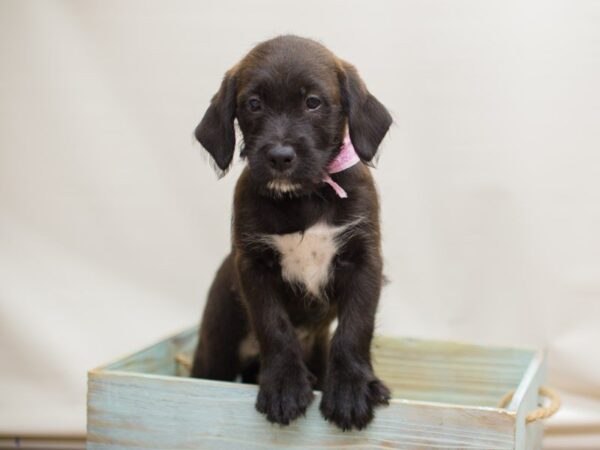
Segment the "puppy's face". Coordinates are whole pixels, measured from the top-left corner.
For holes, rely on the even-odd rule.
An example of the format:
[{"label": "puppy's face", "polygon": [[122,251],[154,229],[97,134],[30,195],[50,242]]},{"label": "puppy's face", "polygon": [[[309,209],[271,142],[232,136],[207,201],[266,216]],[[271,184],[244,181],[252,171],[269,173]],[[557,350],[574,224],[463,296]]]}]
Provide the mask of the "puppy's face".
[{"label": "puppy's face", "polygon": [[283,36],[259,44],[237,65],[226,74],[220,89],[214,97],[203,119],[196,129],[196,137],[208,151],[221,171],[226,171],[232,160],[235,144],[234,121],[236,117],[244,139],[241,156],[247,159],[252,177],[266,194],[300,194],[310,192],[318,186],[327,172],[327,167],[340,150],[347,124],[357,153],[365,161],[371,160],[391,123],[391,117],[387,111],[367,90],[353,67],[337,58],[323,46],[313,41],[293,36]]},{"label": "puppy's face", "polygon": [[261,45],[242,61],[238,71],[236,116],[244,138],[243,156],[247,158],[252,176],[262,185],[273,191],[292,192],[312,189],[319,184],[326,172],[327,165],[335,156],[342,143],[345,123],[345,117],[341,103],[336,61],[333,56],[322,47],[311,42],[297,40],[290,42],[275,40]]}]

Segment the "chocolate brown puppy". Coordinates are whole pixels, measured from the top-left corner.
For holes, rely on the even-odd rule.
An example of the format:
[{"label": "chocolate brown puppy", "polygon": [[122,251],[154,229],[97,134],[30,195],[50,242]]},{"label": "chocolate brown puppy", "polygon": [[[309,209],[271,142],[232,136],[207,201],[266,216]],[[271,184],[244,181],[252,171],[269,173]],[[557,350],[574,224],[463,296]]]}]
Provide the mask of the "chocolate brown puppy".
[{"label": "chocolate brown puppy", "polygon": [[[243,137],[241,156],[248,162],[236,185],[234,201],[231,252],[224,260],[211,287],[201,325],[198,347],[195,354],[191,376],[232,381],[241,376],[243,381],[260,383],[256,407],[271,422],[286,424],[304,414],[313,398],[313,388],[322,389],[321,411],[324,417],[344,430],[364,428],[373,418],[375,406],[388,403],[389,391],[373,372],[370,352],[375,316],[382,284],[382,269],[378,196],[368,167],[393,120],[387,110],[368,90],[355,69],[315,41],[294,36],[281,36],[260,44],[228,72],[194,134],[210,154],[221,173],[225,173],[233,160],[235,144],[234,122],[236,118]],[[329,329],[335,317],[339,321],[332,338]]]}]

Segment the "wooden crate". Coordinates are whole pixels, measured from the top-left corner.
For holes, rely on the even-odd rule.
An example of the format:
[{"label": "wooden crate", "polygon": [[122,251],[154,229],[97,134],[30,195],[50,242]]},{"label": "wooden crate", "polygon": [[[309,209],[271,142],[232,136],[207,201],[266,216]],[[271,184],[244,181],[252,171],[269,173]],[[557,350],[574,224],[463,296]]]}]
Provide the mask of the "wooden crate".
[{"label": "wooden crate", "polygon": [[[538,392],[545,373],[544,354],[536,351],[409,339],[375,338],[373,352],[376,372],[394,392],[389,407],[378,408],[374,421],[363,431],[342,432],[322,418],[318,410],[319,392],[305,416],[285,427],[268,423],[254,408],[257,386],[188,378],[184,360],[190,357],[196,342],[197,328],[192,328],[109,365],[90,371],[88,375],[88,450],[143,449],[273,449],[288,448],[303,449],[334,448],[372,449],[541,449],[542,427],[539,421],[526,424],[526,414],[538,407]],[[514,389],[514,396],[505,408],[497,407],[503,396]]]}]

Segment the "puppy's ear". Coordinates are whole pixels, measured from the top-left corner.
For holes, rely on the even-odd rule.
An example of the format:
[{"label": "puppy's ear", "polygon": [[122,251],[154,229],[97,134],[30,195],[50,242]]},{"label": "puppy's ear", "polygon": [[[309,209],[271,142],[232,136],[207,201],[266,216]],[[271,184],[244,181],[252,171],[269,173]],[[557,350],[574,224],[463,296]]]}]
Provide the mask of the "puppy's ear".
[{"label": "puppy's ear", "polygon": [[234,121],[236,114],[236,77],[232,70],[227,72],[222,82],[219,90],[213,97],[210,105],[206,111],[201,121],[195,130],[195,137],[210,154],[221,171],[225,172],[228,168],[233,158],[235,146],[235,138]]},{"label": "puppy's ear", "polygon": [[341,93],[342,105],[347,115],[350,137],[354,147],[360,158],[367,162],[371,161],[375,155],[381,142],[386,134],[393,120],[389,112],[367,89],[354,66],[341,60],[341,68],[339,74]]}]

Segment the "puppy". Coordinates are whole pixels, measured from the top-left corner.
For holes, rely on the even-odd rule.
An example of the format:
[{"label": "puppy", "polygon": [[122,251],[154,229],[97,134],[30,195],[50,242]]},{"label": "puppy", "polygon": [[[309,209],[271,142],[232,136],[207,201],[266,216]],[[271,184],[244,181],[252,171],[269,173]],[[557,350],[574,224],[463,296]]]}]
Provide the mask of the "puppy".
[{"label": "puppy", "polygon": [[[248,162],[235,187],[231,253],[225,258],[210,289],[192,369],[192,377],[231,381],[237,378],[260,384],[255,408],[271,422],[286,424],[304,414],[313,398],[313,388],[322,389],[321,414],[343,430],[362,429],[373,419],[375,406],[388,403],[390,392],[373,372],[370,351],[375,315],[382,284],[382,260],[380,244],[379,209],[377,195],[368,164],[374,157],[393,120],[384,106],[367,90],[356,69],[315,41],[294,36],[281,36],[261,43],[228,72],[194,134],[211,156],[219,171],[225,173],[233,160],[235,143],[234,119],[238,122],[244,140],[240,156]],[[331,340],[329,328],[336,317],[339,322]]]}]

